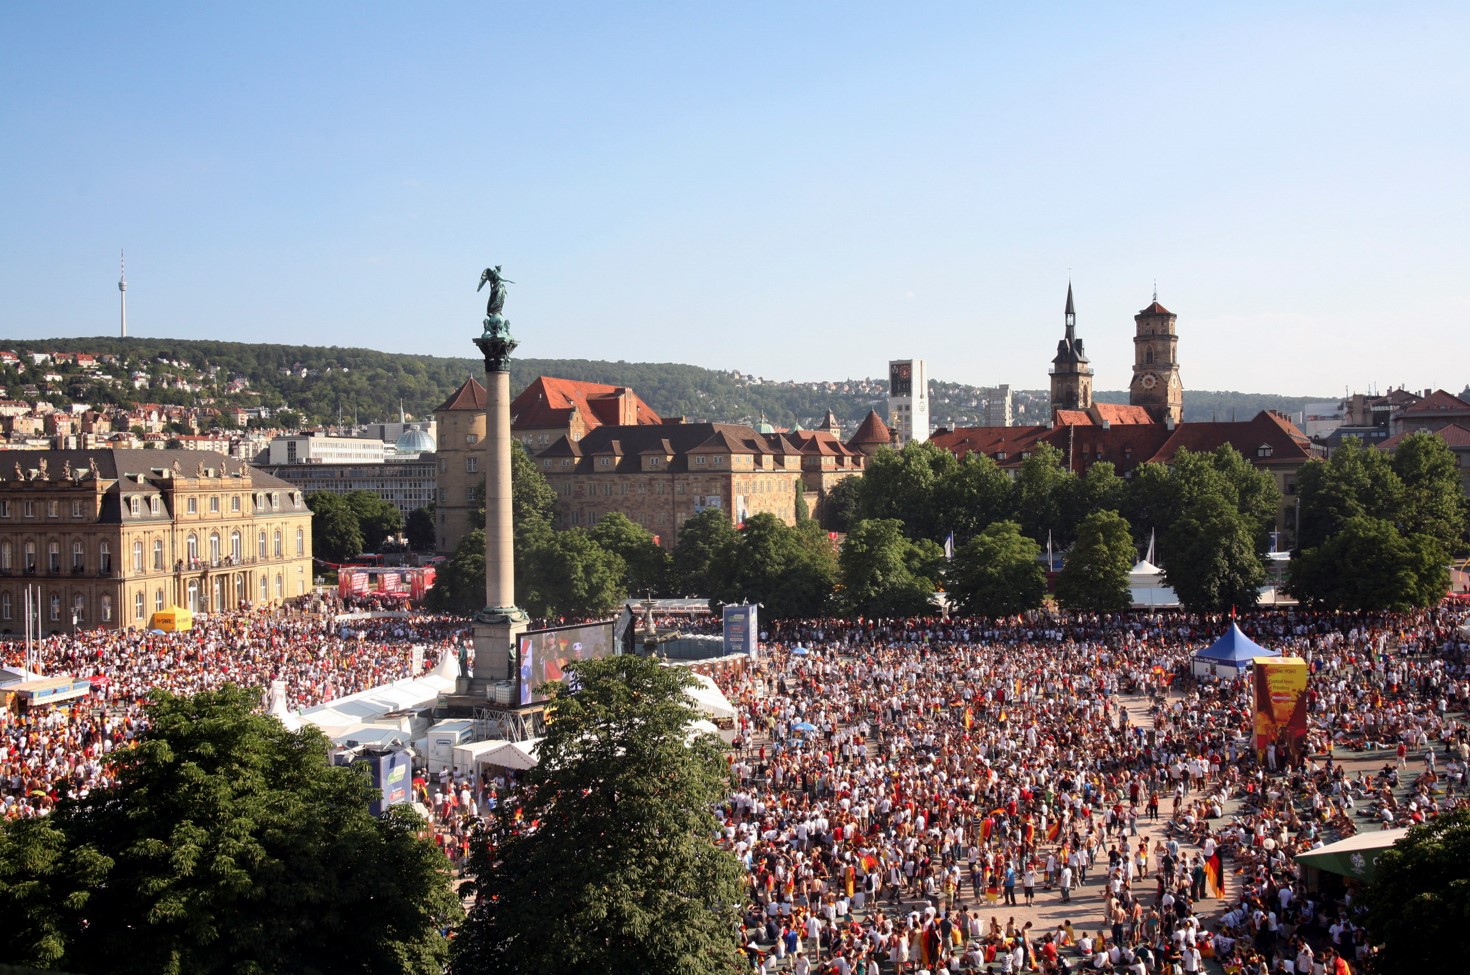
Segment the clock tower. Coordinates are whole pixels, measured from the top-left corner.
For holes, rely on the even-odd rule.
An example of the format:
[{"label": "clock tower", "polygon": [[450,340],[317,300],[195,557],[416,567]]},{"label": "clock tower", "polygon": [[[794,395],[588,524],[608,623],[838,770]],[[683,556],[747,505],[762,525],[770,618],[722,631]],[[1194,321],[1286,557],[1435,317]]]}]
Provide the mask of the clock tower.
[{"label": "clock tower", "polygon": [[1155,295],[1153,303],[1135,315],[1135,359],[1130,387],[1130,403],[1147,409],[1156,421],[1178,423],[1182,421],[1182,385],[1177,353],[1176,315],[1162,306]]},{"label": "clock tower", "polygon": [[1057,353],[1052,362],[1050,395],[1053,418],[1058,410],[1087,410],[1092,406],[1093,370],[1083,348],[1083,342],[1076,334],[1076,318],[1071,284],[1069,282],[1064,316],[1065,324],[1064,338],[1058,342]]}]

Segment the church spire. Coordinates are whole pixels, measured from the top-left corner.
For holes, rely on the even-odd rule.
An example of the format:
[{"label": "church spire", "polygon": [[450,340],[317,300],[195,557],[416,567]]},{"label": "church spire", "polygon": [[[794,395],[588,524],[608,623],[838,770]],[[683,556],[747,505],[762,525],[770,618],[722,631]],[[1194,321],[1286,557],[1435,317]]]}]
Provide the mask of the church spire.
[{"label": "church spire", "polygon": [[1069,279],[1065,311],[1065,321],[1066,337],[1069,341],[1075,339],[1075,312],[1072,285]]}]

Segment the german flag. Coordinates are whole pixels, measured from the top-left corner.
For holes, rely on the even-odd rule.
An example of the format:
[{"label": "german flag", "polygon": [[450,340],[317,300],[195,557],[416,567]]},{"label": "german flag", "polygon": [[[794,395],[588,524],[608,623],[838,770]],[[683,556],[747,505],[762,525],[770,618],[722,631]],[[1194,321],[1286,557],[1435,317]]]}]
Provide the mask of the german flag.
[{"label": "german flag", "polygon": [[1061,826],[1060,820],[1056,820],[1051,823],[1047,830],[1046,837],[1048,841],[1054,841],[1059,837]]},{"label": "german flag", "polygon": [[963,719],[964,726],[967,731],[973,728],[973,714],[970,708],[966,708],[964,712]]},{"label": "german flag", "polygon": [[1223,866],[1221,857],[1218,848],[1205,862],[1206,894],[1212,898],[1218,899],[1223,897],[1224,893],[1223,880]]}]

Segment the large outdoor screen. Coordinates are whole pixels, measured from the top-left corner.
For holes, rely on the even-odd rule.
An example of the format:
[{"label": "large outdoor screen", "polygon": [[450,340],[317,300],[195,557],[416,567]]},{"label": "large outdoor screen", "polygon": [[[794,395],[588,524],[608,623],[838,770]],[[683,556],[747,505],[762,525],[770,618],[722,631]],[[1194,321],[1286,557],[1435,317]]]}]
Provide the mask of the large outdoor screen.
[{"label": "large outdoor screen", "polygon": [[613,621],[525,632],[519,639],[519,658],[518,701],[522,706],[546,701],[547,696],[542,689],[546,683],[564,680],[566,668],[576,661],[605,657],[614,654]]}]

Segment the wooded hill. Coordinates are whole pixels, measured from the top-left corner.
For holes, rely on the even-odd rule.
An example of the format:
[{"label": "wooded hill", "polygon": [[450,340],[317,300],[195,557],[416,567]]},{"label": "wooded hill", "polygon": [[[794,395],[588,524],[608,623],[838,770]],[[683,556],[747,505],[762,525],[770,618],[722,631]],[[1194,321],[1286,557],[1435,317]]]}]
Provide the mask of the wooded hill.
[{"label": "wooded hill", "polygon": [[[0,367],[0,382],[10,399],[26,398],[26,385],[41,385],[40,397],[61,405],[66,400],[129,406],[142,402],[193,405],[289,407],[313,422],[397,420],[400,406],[412,417],[424,418],[468,377],[484,378],[479,359],[396,354],[357,348],[275,345],[216,341],[94,337],[12,341],[3,346],[21,357],[23,368]],[[525,358],[512,361],[511,386],[517,392],[539,375],[629,386],[662,415],[714,421],[814,426],[830,408],[850,432],[872,408],[885,411],[886,382],[880,377],[809,383],[775,382],[742,374],[671,363]],[[1185,391],[1185,416],[1191,420],[1247,418],[1266,408],[1295,414],[1305,403],[1334,399],[1255,393]],[[982,424],[985,391],[979,387],[933,380],[931,416],[935,427]],[[66,352],[118,357],[89,373],[67,364],[30,365],[27,353]],[[1018,424],[1035,423],[1049,414],[1045,391],[1015,391]],[[1127,402],[1127,392],[1097,392],[1099,401]],[[147,385],[135,389],[128,375],[146,374]],[[40,383],[43,373],[59,374],[63,382]]]}]

